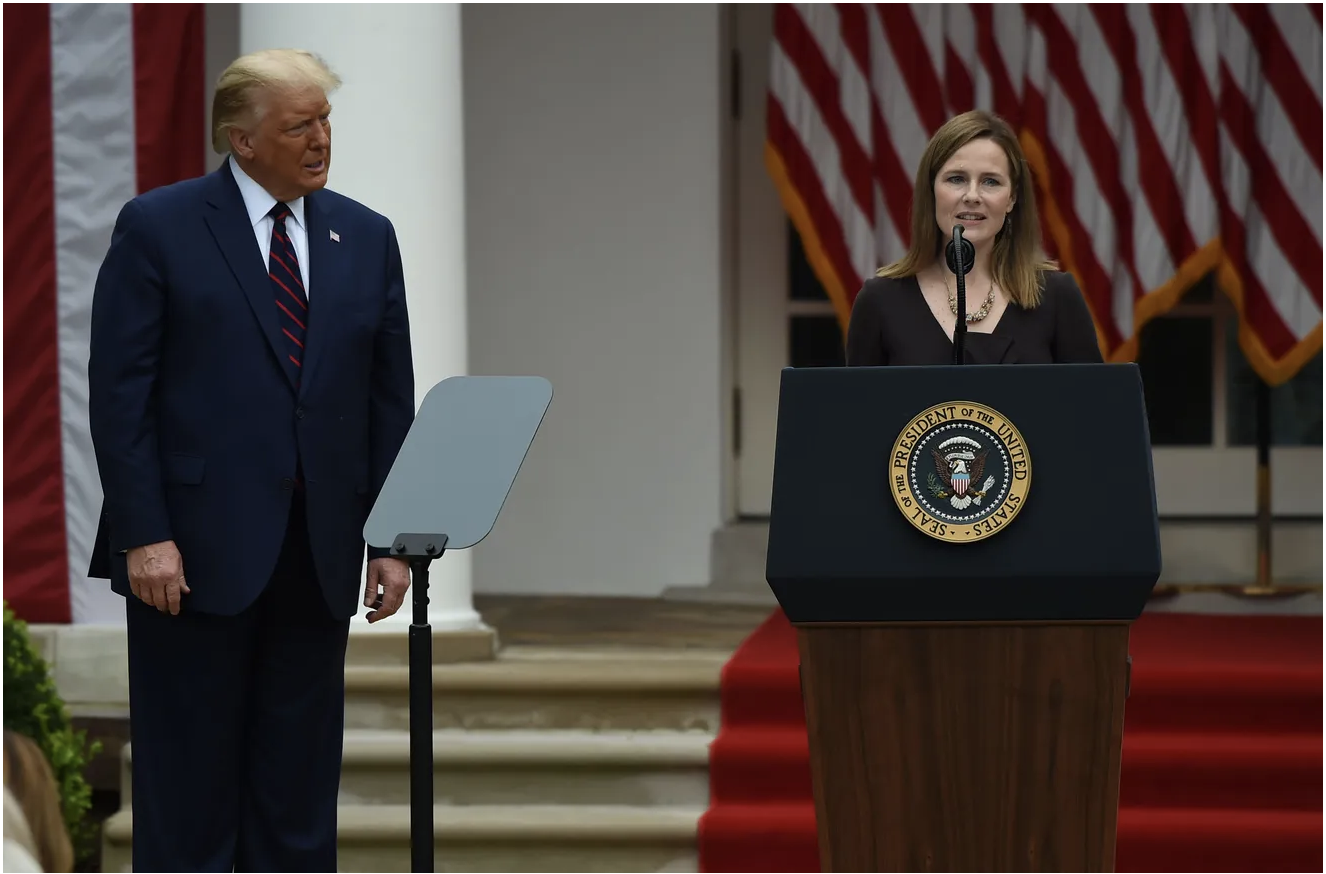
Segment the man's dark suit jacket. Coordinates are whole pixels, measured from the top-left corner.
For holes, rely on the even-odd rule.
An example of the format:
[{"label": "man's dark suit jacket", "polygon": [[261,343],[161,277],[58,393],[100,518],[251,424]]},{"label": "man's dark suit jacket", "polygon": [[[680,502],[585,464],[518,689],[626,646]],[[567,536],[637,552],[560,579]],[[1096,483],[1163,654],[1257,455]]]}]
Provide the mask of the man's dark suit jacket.
[{"label": "man's dark suit jacket", "polygon": [[232,615],[251,605],[266,584],[281,550],[296,476],[302,472],[311,544],[319,580],[333,615],[347,619],[358,611],[364,550],[362,527],[414,417],[414,385],[402,262],[392,222],[344,196],[325,189],[306,196],[310,313],[299,389],[281,365],[285,355],[273,289],[238,186],[227,162],[210,175],[149,191],[127,204],[119,215],[96,287],[91,325],[90,424],[105,502],[89,575],[110,580],[114,591],[131,598],[124,550],[174,539],[191,593],[183,599],[187,610]]}]

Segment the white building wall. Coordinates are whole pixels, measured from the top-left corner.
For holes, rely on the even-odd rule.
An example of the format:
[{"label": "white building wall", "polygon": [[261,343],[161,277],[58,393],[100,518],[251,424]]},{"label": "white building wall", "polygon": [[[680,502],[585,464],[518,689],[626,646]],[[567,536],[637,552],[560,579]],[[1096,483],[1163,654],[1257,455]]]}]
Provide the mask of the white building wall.
[{"label": "white building wall", "polygon": [[[462,8],[469,373],[545,375],[555,385],[553,404],[492,534],[471,553],[474,592],[656,596],[669,587],[707,583],[711,534],[723,519],[726,431],[723,382],[725,345],[720,129],[724,111],[719,7],[712,5],[650,6],[468,6]],[[208,7],[208,88],[238,50],[237,7]],[[408,116],[381,132],[384,157],[415,128]],[[337,124],[342,132],[357,121],[341,112]],[[414,334],[426,344],[427,327],[416,324]]]},{"label": "white building wall", "polygon": [[541,374],[555,385],[552,406],[492,535],[474,551],[475,593],[560,593],[653,596],[674,585],[699,585],[708,581],[709,537],[721,521],[724,445],[722,374],[723,324],[720,129],[722,114],[719,8],[712,5],[640,6],[472,6],[463,15],[470,373]]}]

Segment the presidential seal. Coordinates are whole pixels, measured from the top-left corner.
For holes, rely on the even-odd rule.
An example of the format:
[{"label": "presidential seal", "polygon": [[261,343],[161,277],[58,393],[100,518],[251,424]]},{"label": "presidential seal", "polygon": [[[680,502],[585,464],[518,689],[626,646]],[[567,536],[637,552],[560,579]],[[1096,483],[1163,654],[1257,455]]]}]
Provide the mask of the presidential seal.
[{"label": "presidential seal", "polygon": [[932,537],[949,542],[973,542],[995,534],[1012,521],[1026,501],[1032,469],[1025,445],[1016,427],[1000,413],[979,403],[947,402],[925,410],[911,420],[893,445],[889,470],[891,491],[899,509],[918,530]]}]

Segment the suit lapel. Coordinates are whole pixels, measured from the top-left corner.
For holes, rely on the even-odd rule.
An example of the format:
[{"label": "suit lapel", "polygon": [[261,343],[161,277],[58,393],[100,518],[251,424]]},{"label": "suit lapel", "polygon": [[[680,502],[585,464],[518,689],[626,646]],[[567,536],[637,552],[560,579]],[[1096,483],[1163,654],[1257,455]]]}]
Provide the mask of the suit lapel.
[{"label": "suit lapel", "polygon": [[280,364],[284,355],[284,340],[278,320],[271,282],[261,256],[242,196],[227,163],[213,173],[213,184],[208,200],[212,210],[206,215],[206,221],[233,274],[241,287],[283,373],[289,373]]},{"label": "suit lapel", "polygon": [[348,241],[333,241],[331,234],[337,231],[333,216],[326,210],[324,201],[315,192],[305,197],[305,218],[307,226],[309,259],[309,316],[302,384],[303,390],[307,389],[324,357],[334,332],[330,330],[338,313],[344,309],[345,279],[348,274]]}]

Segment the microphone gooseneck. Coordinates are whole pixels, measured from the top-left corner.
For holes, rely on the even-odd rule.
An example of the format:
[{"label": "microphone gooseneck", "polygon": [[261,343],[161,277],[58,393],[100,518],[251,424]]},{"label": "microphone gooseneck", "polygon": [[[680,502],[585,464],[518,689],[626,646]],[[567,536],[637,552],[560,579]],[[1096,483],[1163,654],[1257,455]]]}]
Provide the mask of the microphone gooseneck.
[{"label": "microphone gooseneck", "polygon": [[957,309],[953,340],[953,364],[965,364],[965,337],[967,330],[965,286],[965,275],[974,267],[974,245],[963,237],[963,226],[957,223],[953,229],[951,241],[946,244],[945,256],[947,267],[956,276],[956,297]]}]

